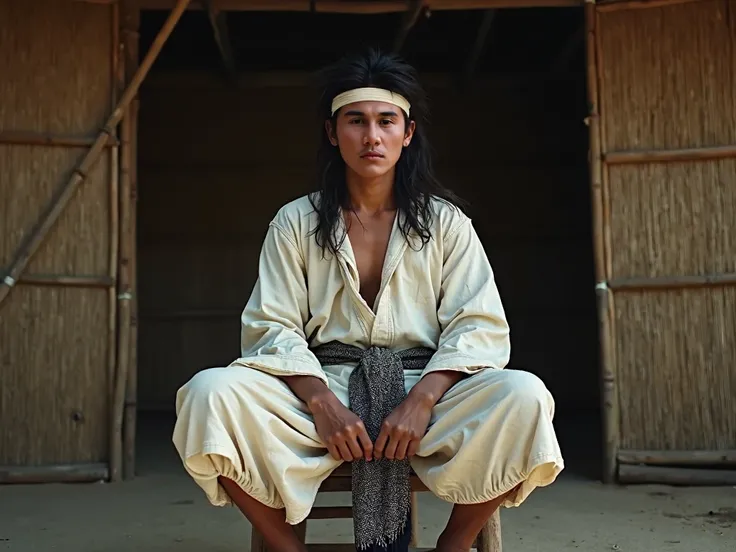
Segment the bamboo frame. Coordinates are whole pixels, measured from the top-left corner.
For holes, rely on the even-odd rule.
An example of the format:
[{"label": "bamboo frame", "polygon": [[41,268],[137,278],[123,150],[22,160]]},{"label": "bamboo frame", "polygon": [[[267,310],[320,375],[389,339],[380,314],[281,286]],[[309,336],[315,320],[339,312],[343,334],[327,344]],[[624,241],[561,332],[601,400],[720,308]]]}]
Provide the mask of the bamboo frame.
[{"label": "bamboo frame", "polygon": [[53,274],[28,274],[22,276],[16,284],[17,285],[51,286],[60,287],[106,288],[110,288],[114,289],[115,280],[108,275],[100,276],[55,275]]},{"label": "bamboo frame", "polygon": [[[138,179],[137,164],[137,149],[138,141],[137,136],[139,105],[139,100],[137,96],[131,104],[128,114],[130,129],[129,143],[130,147],[130,164],[129,168],[130,184],[129,194],[131,206],[130,212],[129,239],[130,247],[128,253],[131,295],[130,304],[129,353],[124,405],[123,424],[123,479],[132,479],[135,474],[136,428],[137,418],[137,352],[138,320],[137,277],[137,235],[136,208]],[[139,50],[138,30],[140,23],[140,12],[134,4],[127,2],[126,7],[125,32],[125,74],[133,76],[138,68]]]},{"label": "bamboo frame", "polygon": [[585,6],[588,99],[590,107],[589,123],[590,133],[590,172],[595,265],[597,305],[600,346],[600,360],[604,447],[602,480],[607,483],[614,483],[616,472],[616,454],[618,447],[618,406],[615,370],[611,355],[612,343],[610,310],[611,306],[610,289],[604,283],[607,276],[607,257],[605,203],[603,184],[603,173],[598,84],[598,66],[595,5],[588,1]]},{"label": "bamboo frame", "polygon": [[710,287],[736,285],[736,273],[725,273],[723,274],[701,275],[667,276],[655,277],[650,278],[646,277],[619,278],[611,280],[608,284],[608,287],[617,291],[630,290],[654,290],[677,289]]},{"label": "bamboo frame", "polygon": [[652,466],[621,464],[618,470],[619,482],[637,484],[655,484],[697,486],[717,486],[736,485],[736,470],[720,470],[672,467]]},{"label": "bamboo frame", "polygon": [[[277,0],[216,0],[215,4],[219,10],[230,11],[310,12],[323,13],[366,14],[398,13],[406,11],[406,0]],[[494,8],[572,7],[580,7],[584,0],[423,0],[424,5],[433,11],[489,9]],[[176,0],[139,0],[140,9],[168,10],[172,8]],[[192,2],[189,9],[194,10],[203,10],[202,2]]]},{"label": "bamboo frame", "polygon": [[18,280],[28,263],[73,196],[79,184],[83,181],[93,165],[98,161],[102,151],[131,101],[136,94],[143,80],[148,73],[154,61],[174,27],[191,0],[178,0],[176,6],[154,40],[146,57],[91,147],[80,164],[74,170],[70,179],[61,186],[42,215],[38,223],[18,250],[7,274],[0,284],[0,307],[9,293],[11,288]]},{"label": "bamboo frame", "polygon": [[[119,241],[119,216],[118,205],[119,183],[119,145],[111,148],[110,161],[110,169],[109,208],[110,212],[109,229],[110,239],[109,243],[108,272],[111,279],[116,280],[117,272]],[[108,404],[112,404],[117,353],[117,308],[116,287],[111,287],[108,291]],[[111,111],[117,103],[118,92],[122,92],[120,76],[119,20],[120,16],[119,3],[111,5],[112,14],[111,37]],[[116,128],[115,138],[117,143],[117,132]]]},{"label": "bamboo frame", "polygon": [[[132,292],[130,258],[134,245],[131,241],[130,223],[131,184],[130,177],[131,155],[130,139],[132,130],[128,107],[138,91],[139,87],[188,4],[191,0],[178,0],[176,7],[169,15],[152,44],[143,61],[132,76],[113,117],[119,122],[126,111],[128,116],[122,119],[121,133],[120,216],[120,244],[118,278],[118,347],[110,432],[110,481],[120,481],[122,474],[123,452],[123,437],[122,432],[130,357],[131,305]],[[128,16],[127,9],[137,9],[126,4],[126,19]],[[130,34],[126,38],[126,42],[132,39]]]},{"label": "bamboo frame", "polygon": [[620,450],[618,454],[618,461],[622,464],[637,464],[669,466],[715,466],[719,465],[728,466],[736,466],[736,449],[732,450],[670,450],[658,451],[636,450]]},{"label": "bamboo frame", "polygon": [[705,147],[682,149],[660,150],[619,151],[606,153],[603,158],[608,165],[676,162],[703,161],[723,159],[736,157],[736,145],[726,145],[722,146]]},{"label": "bamboo frame", "polygon": [[88,464],[64,464],[45,466],[0,466],[0,484],[25,484],[48,483],[72,483],[105,481],[108,476],[108,466],[103,463],[92,463]]},{"label": "bamboo frame", "polygon": [[[0,144],[9,145],[44,146],[55,147],[78,148],[86,148],[94,145],[96,137],[70,136],[61,135],[28,131],[20,131],[6,130],[0,132]],[[106,141],[103,147],[114,147],[118,145],[116,139],[112,136],[108,136]]]},{"label": "bamboo frame", "polygon": [[701,1],[704,0],[604,0],[598,2],[598,12],[612,12],[624,10],[646,9],[649,8],[664,7]]}]

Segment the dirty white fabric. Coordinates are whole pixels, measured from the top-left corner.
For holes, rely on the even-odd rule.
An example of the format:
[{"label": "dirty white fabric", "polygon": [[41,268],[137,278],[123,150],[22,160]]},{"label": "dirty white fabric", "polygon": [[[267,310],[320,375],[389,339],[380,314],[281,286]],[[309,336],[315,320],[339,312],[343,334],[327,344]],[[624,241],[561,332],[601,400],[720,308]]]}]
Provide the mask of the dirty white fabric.
[{"label": "dirty white fabric", "polygon": [[219,474],[234,480],[251,496],[270,507],[285,508],[287,521],[295,525],[307,517],[320,485],[340,463],[331,457],[317,435],[311,415],[281,378],[296,374],[316,376],[326,382],[344,404],[348,405],[348,381],[355,364],[322,367],[310,349],[333,340],[363,348],[374,346],[399,350],[426,346],[437,350],[425,368],[404,373],[407,393],[424,375],[437,370],[456,370],[468,375],[445,394],[433,410],[430,426],[411,464],[415,472],[436,496],[454,503],[486,502],[522,484],[503,505],[519,506],[536,487],[551,484],[564,466],[553,426],[554,402],[544,384],[530,373],[504,369],[510,356],[510,333],[489,261],[468,217],[440,201],[434,201],[433,239],[420,250],[416,241],[408,245],[395,222],[386,255],[380,290],[372,309],[361,297],[357,267],[349,239],[345,239],[337,257],[322,253],[312,233],[317,220],[307,196],[283,206],[270,224],[261,253],[258,280],[242,315],[241,356],[228,367],[202,370],[180,389],[176,398],[177,421],[172,440],[188,472],[215,506],[231,502],[216,480]]}]

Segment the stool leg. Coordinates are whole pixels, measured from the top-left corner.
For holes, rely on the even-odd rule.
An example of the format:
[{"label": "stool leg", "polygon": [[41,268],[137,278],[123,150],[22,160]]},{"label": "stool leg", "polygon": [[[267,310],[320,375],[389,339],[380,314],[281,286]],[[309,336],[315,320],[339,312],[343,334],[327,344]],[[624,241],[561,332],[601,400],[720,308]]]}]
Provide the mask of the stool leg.
[{"label": "stool leg", "polygon": [[305,520],[294,527],[294,530],[301,543],[306,543],[307,520]]},{"label": "stool leg", "polygon": [[482,530],[477,539],[477,552],[502,552],[502,542],[500,518],[500,508],[495,511]]}]

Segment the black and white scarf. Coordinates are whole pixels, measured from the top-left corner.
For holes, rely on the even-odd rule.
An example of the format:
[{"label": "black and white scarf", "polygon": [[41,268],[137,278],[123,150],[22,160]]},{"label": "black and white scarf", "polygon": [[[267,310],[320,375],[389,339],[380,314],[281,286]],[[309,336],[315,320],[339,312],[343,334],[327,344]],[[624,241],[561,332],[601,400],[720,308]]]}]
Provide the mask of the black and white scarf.
[{"label": "black and white scarf", "polygon": [[[369,462],[362,459],[352,462],[352,490],[354,527],[356,548],[360,550],[407,550],[411,535],[410,513],[411,501],[410,476],[410,463],[408,459],[399,461],[383,458]],[[373,347],[365,350],[338,342],[330,342],[315,348],[313,352],[323,366],[359,362],[349,378],[349,407],[363,422],[371,441],[375,443],[385,418],[406,398],[404,369],[424,369],[435,351],[428,348],[416,348],[396,352],[385,348]]]}]

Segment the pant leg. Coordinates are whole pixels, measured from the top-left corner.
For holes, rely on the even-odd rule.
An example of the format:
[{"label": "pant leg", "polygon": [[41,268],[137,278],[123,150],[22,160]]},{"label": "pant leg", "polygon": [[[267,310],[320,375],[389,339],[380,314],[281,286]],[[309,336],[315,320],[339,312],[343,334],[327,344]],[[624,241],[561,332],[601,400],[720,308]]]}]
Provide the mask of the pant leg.
[{"label": "pant leg", "polygon": [[530,373],[516,370],[496,370],[488,369],[462,380],[447,392],[433,410],[430,426],[412,462],[415,472],[433,493],[447,501],[464,504],[485,502],[495,498],[521,484],[519,491],[506,499],[503,505],[507,507],[520,505],[536,487],[550,485],[565,466],[553,427],[554,403],[552,397],[540,379]]},{"label": "pant leg", "polygon": [[250,496],[271,508],[285,508],[287,521],[294,525],[306,518],[314,503],[319,486],[341,462],[334,460],[320,441],[310,413],[284,382],[273,376],[247,367],[234,366],[223,368],[211,368],[199,372],[178,391],[176,399],[177,419],[173,435],[173,442],[188,473],[203,490],[211,503],[218,506],[229,504],[230,499],[216,479],[220,475],[232,479]]}]

